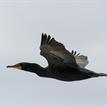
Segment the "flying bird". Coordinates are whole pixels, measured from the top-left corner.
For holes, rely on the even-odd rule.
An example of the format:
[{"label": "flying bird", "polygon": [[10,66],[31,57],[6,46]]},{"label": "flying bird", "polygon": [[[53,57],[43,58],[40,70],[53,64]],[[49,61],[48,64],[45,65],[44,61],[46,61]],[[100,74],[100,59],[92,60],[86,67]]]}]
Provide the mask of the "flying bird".
[{"label": "flying bird", "polygon": [[92,71],[85,68],[88,63],[88,59],[87,56],[82,55],[73,50],[71,52],[67,50],[63,44],[57,41],[49,35],[45,34],[42,33],[41,39],[40,50],[40,55],[41,55],[46,58],[47,62],[48,62],[48,66],[46,67],[42,67],[39,65],[34,63],[22,62],[14,65],[8,66],[6,67],[9,68],[14,68],[30,72],[35,73],[39,76],[42,77],[53,78],[58,80],[67,81],[73,81],[82,80],[90,78],[103,76],[107,76],[107,74],[103,73],[97,73]]}]

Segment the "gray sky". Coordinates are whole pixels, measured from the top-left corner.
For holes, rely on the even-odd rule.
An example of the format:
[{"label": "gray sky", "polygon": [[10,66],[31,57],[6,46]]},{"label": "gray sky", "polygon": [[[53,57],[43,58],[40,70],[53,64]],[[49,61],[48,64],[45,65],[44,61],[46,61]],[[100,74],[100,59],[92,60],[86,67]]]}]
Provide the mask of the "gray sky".
[{"label": "gray sky", "polygon": [[107,67],[106,69],[107,59],[107,13],[107,2],[100,0],[78,0],[73,1],[67,0],[60,1],[62,0],[56,1],[51,0],[49,1],[40,1],[42,0],[37,1],[23,0],[24,1],[16,0],[13,1],[5,0],[0,2],[0,60],[0,106],[3,107],[3,105],[9,107],[22,107],[26,106],[30,107],[35,106],[53,106],[58,107],[63,105],[65,107],[73,105],[75,107],[93,107],[95,106],[100,107],[107,106],[107,77],[94,78],[86,80],[75,82],[68,82],[70,83],[59,81],[54,79],[40,78],[35,74],[21,71],[13,69],[7,69],[6,67],[7,65],[25,61],[28,62],[33,62],[38,63],[42,66],[47,66],[47,62],[43,57],[39,55],[40,50],[39,49],[41,34],[43,32],[52,35],[57,40],[61,42],[65,45],[67,49],[71,50],[73,49],[83,54],[88,56],[90,62],[87,68],[97,72],[102,72],[107,73]]}]

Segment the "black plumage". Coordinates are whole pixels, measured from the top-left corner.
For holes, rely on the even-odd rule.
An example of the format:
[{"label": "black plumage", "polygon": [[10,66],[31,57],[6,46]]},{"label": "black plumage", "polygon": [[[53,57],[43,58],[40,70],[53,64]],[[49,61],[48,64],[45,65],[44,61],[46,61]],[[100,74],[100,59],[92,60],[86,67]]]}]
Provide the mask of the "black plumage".
[{"label": "black plumage", "polygon": [[35,73],[39,76],[41,77],[45,77],[52,78],[64,81],[73,81],[86,79],[96,77],[103,76],[107,76],[107,74],[101,73],[97,73],[87,69],[84,67],[88,64],[88,60],[87,56],[81,55],[75,51],[69,52],[62,43],[60,43],[53,38],[52,39],[50,35],[47,36],[46,34],[42,34],[40,48],[41,52],[39,53],[46,58],[48,62],[48,66],[44,68],[39,65],[34,63],[30,63],[24,62],[16,64],[17,65],[8,66],[6,67],[10,67],[19,69]]}]

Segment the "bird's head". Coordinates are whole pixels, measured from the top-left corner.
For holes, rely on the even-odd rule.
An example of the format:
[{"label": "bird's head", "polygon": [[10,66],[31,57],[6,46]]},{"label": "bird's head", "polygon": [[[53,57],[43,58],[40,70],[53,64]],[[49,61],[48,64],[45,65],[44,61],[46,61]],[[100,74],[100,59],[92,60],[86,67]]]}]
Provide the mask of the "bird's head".
[{"label": "bird's head", "polygon": [[23,70],[24,63],[17,63],[19,64],[12,65],[8,65],[7,68],[15,68],[16,69]]},{"label": "bird's head", "polygon": [[29,71],[30,72],[34,72],[40,70],[41,68],[38,64],[32,63],[22,62],[14,65],[10,65],[6,67],[9,68],[15,68],[21,70]]}]

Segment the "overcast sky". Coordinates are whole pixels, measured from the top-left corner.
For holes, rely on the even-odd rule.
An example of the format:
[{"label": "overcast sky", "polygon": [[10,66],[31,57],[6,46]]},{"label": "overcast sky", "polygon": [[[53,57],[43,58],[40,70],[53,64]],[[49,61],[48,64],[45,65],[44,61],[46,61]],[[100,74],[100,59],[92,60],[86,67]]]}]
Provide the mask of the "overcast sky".
[{"label": "overcast sky", "polygon": [[12,1],[8,0],[0,1],[0,107],[6,106],[9,107],[16,107],[49,106],[49,107],[53,106],[57,107],[62,106],[66,107],[70,106],[77,107],[93,107],[95,106],[100,107],[107,106],[107,78],[105,77],[94,78],[81,81],[66,83],[68,82],[59,81],[54,79],[44,78],[39,77],[35,74],[18,70],[12,69],[7,69],[6,66],[11,64],[15,64],[21,62],[33,62],[38,63],[43,67],[47,66],[46,60],[39,54],[40,50],[39,49],[41,34],[42,32],[49,34],[57,40],[61,42],[71,51],[72,49],[77,51],[83,54],[88,56],[90,62],[87,68],[97,72],[102,72],[107,73],[107,13],[107,2],[102,0],[78,0],[73,1],[67,0],[60,1],[62,0],[56,1],[51,0],[49,1],[43,1],[17,0]]}]

